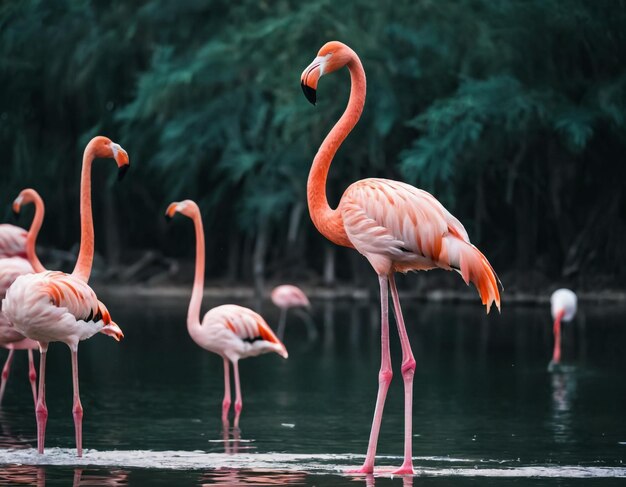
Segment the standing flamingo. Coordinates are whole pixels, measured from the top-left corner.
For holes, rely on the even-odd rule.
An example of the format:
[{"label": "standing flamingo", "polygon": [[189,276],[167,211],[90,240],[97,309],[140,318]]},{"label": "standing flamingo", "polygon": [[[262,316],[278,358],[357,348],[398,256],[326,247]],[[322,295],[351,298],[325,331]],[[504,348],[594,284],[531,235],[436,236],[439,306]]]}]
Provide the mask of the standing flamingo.
[{"label": "standing flamingo", "polygon": [[[290,308],[310,308],[310,303],[308,298],[304,292],[298,287],[294,285],[279,285],[272,290],[271,295],[271,299],[274,305],[281,309],[277,334],[279,340],[283,340],[286,322],[287,313]],[[305,314],[305,320],[310,338],[313,338],[318,334],[308,315]]]},{"label": "standing flamingo", "polygon": [[10,224],[0,224],[0,258],[6,258],[17,257],[26,258],[26,247],[27,231],[20,227]]},{"label": "standing flamingo", "polygon": [[367,258],[379,277],[381,305],[381,365],[376,405],[366,458],[362,467],[356,472],[367,473],[373,472],[377,442],[386,396],[392,376],[389,346],[388,311],[388,285],[391,291],[403,356],[401,368],[405,392],[405,435],[404,462],[395,474],[413,474],[412,451],[412,393],[415,364],[403,318],[393,273],[438,268],[458,271],[466,283],[473,282],[488,312],[493,301],[500,308],[500,300],[497,277],[484,255],[471,243],[463,225],[453,216],[430,194],[407,184],[391,180],[370,178],[355,182],[346,189],[336,210],[331,209],[326,198],[326,181],[331,162],[340,145],[358,121],[364,106],[366,91],[366,78],[360,59],[354,51],[343,43],[332,41],[322,47],[317,56],[301,75],[301,85],[307,99],[315,105],[317,84],[320,77],[347,65],[351,78],[351,91],[347,109],[322,143],[313,161],[307,184],[307,196],[310,215],[318,231],[335,244],[355,249]]},{"label": "standing flamingo", "polygon": [[38,452],[43,454],[48,413],[45,399],[45,369],[47,348],[50,342],[59,341],[68,345],[71,351],[73,386],[73,413],[76,437],[77,455],[82,457],[82,424],[83,410],[79,395],[77,348],[79,341],[87,339],[99,332],[109,335],[118,341],[123,337],[122,331],[112,320],[106,308],[97,298],[95,293],[88,284],[92,266],[94,250],[94,234],[91,204],[91,168],[94,158],[114,158],[122,176],[128,168],[129,160],[126,151],[106,137],[99,136],[92,139],[85,148],[82,166],[80,203],[81,227],[80,251],[72,274],[54,271],[23,275],[17,278],[7,292],[1,306],[9,320],[20,333],[39,342],[40,356],[39,386],[36,409]]},{"label": "standing flamingo", "polygon": [[204,231],[199,207],[194,201],[172,202],[167,209],[166,216],[171,218],[178,212],[190,218],[194,223],[196,238],[196,263],[193,289],[187,317],[187,326],[189,334],[195,343],[201,347],[222,357],[224,366],[224,396],[222,404],[222,420],[226,425],[231,401],[229,371],[229,361],[233,364],[235,386],[236,390],[234,427],[238,429],[240,414],[243,406],[239,378],[238,363],[240,359],[271,352],[275,352],[284,358],[288,357],[287,350],[262,317],[250,309],[235,305],[222,305],[209,310],[200,323],[200,309],[204,286],[205,252]]},{"label": "standing flamingo", "polygon": [[[32,189],[24,189],[13,203],[13,211],[18,214],[23,203],[35,203],[35,214],[26,238],[25,253],[29,260],[19,257],[0,259],[0,300],[4,298],[7,290],[19,275],[45,271],[35,252],[35,244],[43,219],[45,210],[43,201],[37,192]],[[0,406],[2,402],[15,350],[27,350],[29,362],[29,378],[34,400],[36,405],[36,374],[33,356],[33,350],[38,348],[38,343],[25,337],[14,329],[4,314],[0,311],[0,346],[8,349],[9,353],[2,371],[0,386]]]},{"label": "standing flamingo", "polygon": [[554,323],[553,327],[554,341],[553,357],[549,365],[549,371],[560,364],[561,356],[561,322],[570,322],[575,316],[577,309],[577,295],[572,291],[566,288],[562,288],[557,290],[552,294],[550,299],[551,305],[551,312]]}]

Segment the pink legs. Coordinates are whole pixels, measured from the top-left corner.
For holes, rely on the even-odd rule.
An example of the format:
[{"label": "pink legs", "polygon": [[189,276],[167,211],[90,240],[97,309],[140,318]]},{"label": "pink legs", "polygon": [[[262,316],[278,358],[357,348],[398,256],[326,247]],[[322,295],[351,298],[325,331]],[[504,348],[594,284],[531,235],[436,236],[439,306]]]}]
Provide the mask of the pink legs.
[{"label": "pink legs", "polygon": [[379,276],[381,304],[381,367],[379,373],[379,386],[374,416],[371,430],[365,462],[361,468],[356,471],[358,473],[373,473],[374,463],[377,444],[386,396],[393,375],[391,365],[389,343],[388,300],[388,280],[387,276]]},{"label": "pink legs", "polygon": [[405,395],[405,438],[404,461],[401,467],[394,472],[394,474],[414,474],[412,459],[412,416],[413,384],[414,374],[416,363],[411,349],[402,314],[398,293],[393,274],[390,277],[390,286],[396,319],[401,345],[403,358],[401,368],[404,383]]},{"label": "pink legs", "polygon": [[235,407],[234,406],[235,411],[234,426],[235,429],[239,428],[239,420],[241,411],[243,406],[241,392],[239,374],[238,367],[238,363],[236,360],[233,364],[234,376],[236,392]]},{"label": "pink legs", "polygon": [[38,453],[43,454],[44,450],[46,425],[48,416],[48,413],[45,401],[45,368],[48,343],[43,342],[39,342],[40,350],[40,363],[39,386],[36,409],[37,433]]},{"label": "pink legs", "polygon": [[[228,414],[231,403],[230,383],[229,370],[229,364],[228,359],[224,357],[224,396],[222,404],[222,421],[225,425],[228,424]],[[228,427],[226,425],[226,430]]]},{"label": "pink legs", "polygon": [[37,378],[36,371],[34,361],[33,353],[32,349],[28,349],[29,369],[29,379],[31,386],[35,408],[37,404],[36,379]]},{"label": "pink legs", "polygon": [[14,350],[10,349],[1,374],[0,393],[0,405],[2,402],[5,391],[6,385],[10,372],[10,370],[14,354]]},{"label": "pink legs", "polygon": [[78,369],[77,348],[71,350],[72,364],[73,390],[73,414],[75,427],[77,454],[78,457],[82,457],[82,427],[83,409],[80,401],[79,392]]}]

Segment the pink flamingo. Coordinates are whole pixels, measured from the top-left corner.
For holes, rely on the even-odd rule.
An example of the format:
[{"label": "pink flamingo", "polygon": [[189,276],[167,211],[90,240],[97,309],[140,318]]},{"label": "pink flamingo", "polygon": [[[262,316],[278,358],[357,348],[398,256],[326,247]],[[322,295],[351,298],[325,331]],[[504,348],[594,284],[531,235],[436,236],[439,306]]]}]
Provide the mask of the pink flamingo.
[{"label": "pink flamingo", "polygon": [[284,358],[288,357],[287,350],[262,317],[250,309],[235,305],[222,305],[209,310],[200,323],[200,309],[204,286],[205,252],[204,231],[200,211],[196,203],[190,200],[174,202],[167,207],[166,216],[171,218],[178,212],[190,218],[194,223],[196,238],[196,260],[194,284],[187,317],[187,326],[189,334],[197,345],[222,357],[224,366],[224,396],[222,404],[222,420],[226,425],[231,401],[229,371],[229,360],[233,366],[235,386],[236,390],[234,427],[238,429],[240,414],[243,406],[240,385],[238,363],[240,359],[271,352],[275,352]]},{"label": "pink flamingo", "polygon": [[6,258],[17,257],[26,258],[26,246],[27,232],[21,227],[9,224],[0,224],[0,258]]},{"label": "pink flamingo", "polygon": [[[13,203],[13,211],[18,214],[23,203],[35,203],[35,214],[27,235],[25,250],[28,260],[18,257],[0,259],[0,300],[4,298],[7,290],[19,275],[45,271],[35,252],[35,244],[43,219],[45,210],[43,201],[37,192],[32,189],[24,189]],[[0,405],[2,402],[15,350],[28,350],[29,376],[34,400],[36,405],[36,373],[33,355],[33,350],[38,348],[38,343],[25,337],[14,329],[4,314],[0,311],[0,346],[8,349],[9,353],[2,371],[0,387]]]},{"label": "pink flamingo", "polygon": [[[283,340],[286,322],[287,313],[290,308],[310,308],[310,303],[308,298],[304,292],[298,287],[294,285],[280,285],[274,288],[271,293],[271,299],[274,305],[278,307],[281,311],[277,331],[277,335],[280,340]],[[310,339],[316,337],[317,333],[308,315],[304,315]]]},{"label": "pink flamingo", "polygon": [[500,308],[500,300],[497,277],[484,255],[471,243],[463,225],[453,216],[430,194],[405,183],[384,179],[367,179],[355,182],[346,189],[336,210],[331,209],[326,198],[326,180],[330,165],[337,150],[359,119],[364,106],[366,91],[366,78],[360,59],[354,51],[344,44],[334,41],[323,45],[314,61],[302,72],[301,83],[305,96],[315,105],[317,84],[320,77],[347,65],[351,78],[351,91],[347,109],[322,143],[313,161],[307,184],[307,196],[310,215],[318,231],[335,244],[357,249],[369,262],[379,277],[381,306],[381,368],[379,374],[379,387],[366,458],[358,473],[373,473],[376,448],[385,399],[392,376],[389,346],[388,311],[388,284],[391,291],[403,356],[401,368],[405,392],[405,435],[404,462],[395,474],[413,474],[412,451],[412,402],[415,364],[403,318],[393,273],[440,268],[459,272],[467,284],[474,283],[488,312],[493,301]]},{"label": "pink flamingo", "polygon": [[99,333],[108,335],[119,341],[123,336],[122,330],[112,321],[106,308],[97,298],[95,293],[88,284],[92,266],[94,249],[94,234],[91,204],[91,168],[94,158],[114,158],[122,176],[128,168],[129,160],[126,151],[106,137],[99,136],[92,139],[85,148],[82,167],[80,204],[81,208],[81,243],[76,265],[72,274],[53,271],[23,275],[17,278],[7,292],[2,304],[2,309],[15,328],[26,337],[39,342],[40,360],[39,385],[36,410],[38,453],[44,453],[45,431],[48,414],[45,398],[45,369],[47,348],[50,342],[58,341],[67,344],[71,350],[73,385],[73,412],[78,457],[82,456],[82,423],[83,411],[79,394],[77,349],[79,342]]},{"label": "pink flamingo", "polygon": [[570,322],[575,316],[577,309],[577,295],[572,291],[566,288],[562,288],[557,290],[552,294],[550,299],[551,305],[551,312],[554,323],[553,327],[554,341],[553,357],[549,365],[550,370],[559,365],[561,358],[561,322]]}]

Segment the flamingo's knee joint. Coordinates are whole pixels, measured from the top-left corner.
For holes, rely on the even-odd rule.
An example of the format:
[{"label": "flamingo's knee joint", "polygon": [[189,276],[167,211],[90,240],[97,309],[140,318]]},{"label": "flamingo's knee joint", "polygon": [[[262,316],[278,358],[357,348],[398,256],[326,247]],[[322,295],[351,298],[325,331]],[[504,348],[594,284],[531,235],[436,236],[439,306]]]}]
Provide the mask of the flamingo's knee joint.
[{"label": "flamingo's knee joint", "polygon": [[401,368],[402,374],[404,378],[413,377],[416,366],[416,362],[414,358],[410,358],[403,363]]},{"label": "flamingo's knee joint", "polygon": [[392,380],[393,374],[392,370],[388,369],[390,370],[381,370],[379,373],[379,384],[384,384],[388,385],[390,384]]}]

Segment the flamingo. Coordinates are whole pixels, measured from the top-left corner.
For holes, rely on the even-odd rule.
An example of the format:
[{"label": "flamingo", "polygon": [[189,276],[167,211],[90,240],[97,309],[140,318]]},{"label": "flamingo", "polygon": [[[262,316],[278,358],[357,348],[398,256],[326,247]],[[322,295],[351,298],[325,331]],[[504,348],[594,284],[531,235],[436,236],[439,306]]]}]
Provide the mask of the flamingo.
[{"label": "flamingo", "polygon": [[551,305],[551,314],[554,321],[553,329],[554,337],[554,343],[553,356],[549,366],[550,370],[559,365],[561,358],[561,322],[570,322],[575,316],[577,309],[577,295],[572,291],[566,288],[562,288],[557,290],[552,294],[550,299]]},{"label": "flamingo", "polygon": [[[27,235],[24,251],[29,260],[20,257],[15,257],[0,259],[0,300],[4,298],[7,290],[19,275],[45,271],[35,252],[35,242],[43,220],[45,210],[43,201],[38,193],[34,190],[29,188],[22,191],[13,203],[13,211],[18,214],[23,203],[35,203],[35,214]],[[0,311],[0,346],[7,348],[9,352],[2,371],[0,386],[0,406],[3,399],[15,350],[27,350],[29,363],[29,379],[35,404],[36,404],[36,373],[33,355],[33,350],[38,348],[37,342],[26,338],[14,329],[4,314]]]},{"label": "flamingo", "polygon": [[2,304],[2,309],[17,331],[39,343],[40,359],[39,384],[36,411],[38,453],[44,453],[45,431],[48,414],[45,398],[45,369],[47,348],[50,342],[58,341],[67,344],[71,352],[73,387],[73,409],[77,454],[82,457],[82,424],[83,410],[80,400],[79,391],[77,350],[79,341],[87,339],[97,333],[108,335],[119,341],[124,335],[116,323],[112,321],[109,312],[88,284],[92,266],[94,249],[94,234],[91,204],[91,168],[94,158],[112,158],[116,161],[121,179],[129,166],[129,159],[126,151],[106,137],[96,136],[88,143],[84,151],[82,167],[80,203],[81,227],[81,240],[78,258],[72,274],[54,271],[23,275],[17,278],[8,290]]},{"label": "flamingo", "polygon": [[194,284],[187,317],[187,327],[189,335],[199,347],[223,357],[224,373],[224,396],[222,404],[222,422],[228,424],[228,415],[231,403],[229,368],[229,360],[233,366],[236,395],[234,408],[235,412],[234,427],[238,429],[240,414],[243,407],[238,368],[238,360],[271,352],[275,352],[284,358],[289,357],[286,348],[276,336],[263,318],[257,313],[245,307],[230,304],[218,306],[208,311],[200,323],[200,309],[204,286],[205,252],[204,231],[199,207],[193,200],[185,200],[181,202],[173,202],[167,208],[166,217],[171,218],[178,212],[190,218],[194,223],[196,238],[196,260]]},{"label": "flamingo", "polygon": [[17,257],[26,258],[26,246],[27,232],[21,227],[9,224],[0,224],[0,258],[6,258]]},{"label": "flamingo", "polygon": [[[298,287],[294,285],[288,285],[286,284],[275,287],[270,294],[273,304],[281,310],[280,314],[279,323],[277,330],[277,335],[280,340],[283,340],[286,321],[287,313],[290,308],[310,308],[310,303],[308,298],[304,292]],[[306,315],[305,320],[310,337],[314,337],[317,333]]]},{"label": "flamingo", "polygon": [[474,283],[488,312],[493,302],[500,309],[500,299],[497,276],[485,256],[471,243],[463,225],[430,194],[407,184],[393,180],[373,178],[357,181],[346,189],[336,209],[330,208],[326,196],[326,182],[329,168],[336,151],[360,118],[364,105],[366,93],[366,77],[360,59],[352,49],[341,42],[330,41],[321,48],[317,56],[301,75],[301,86],[307,99],[314,105],[319,78],[346,66],[351,76],[351,92],[346,110],[322,143],[313,161],[307,184],[307,197],[310,216],[318,231],[335,244],[355,249],[367,259],[379,277],[381,308],[381,366],[375,411],[365,461],[358,473],[373,473],[377,443],[386,395],[392,378],[392,372],[389,347],[388,302],[388,287],[391,291],[403,356],[401,368],[405,393],[405,429],[404,462],[394,474],[413,474],[412,451],[412,393],[415,364],[403,318],[393,273],[439,268],[458,271],[466,283]]}]

